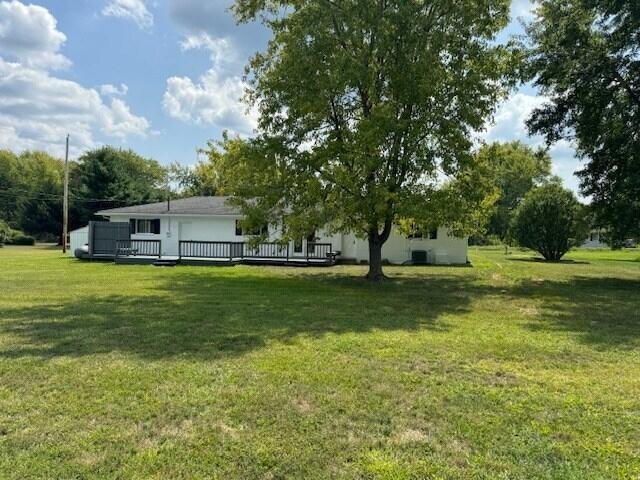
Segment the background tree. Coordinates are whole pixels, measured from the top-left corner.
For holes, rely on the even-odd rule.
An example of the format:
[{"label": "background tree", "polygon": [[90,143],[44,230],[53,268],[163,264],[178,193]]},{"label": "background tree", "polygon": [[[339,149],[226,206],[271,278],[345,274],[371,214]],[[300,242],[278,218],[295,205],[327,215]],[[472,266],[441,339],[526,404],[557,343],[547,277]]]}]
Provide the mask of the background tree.
[{"label": "background tree", "polygon": [[61,159],[55,158],[44,152],[32,151],[25,151],[18,157],[18,169],[19,181],[18,185],[19,205],[19,229],[42,240],[55,241],[60,240],[62,228],[62,201],[64,170],[64,164]]},{"label": "background tree", "polygon": [[164,200],[167,195],[167,171],[154,160],[144,158],[132,151],[106,146],[85,153],[79,158],[71,176],[71,198],[70,203],[73,213],[71,217],[74,226],[81,226],[91,219],[96,211],[121,206],[147,203]]},{"label": "background tree", "polygon": [[559,182],[552,182],[543,186],[535,188],[528,193],[522,203],[517,209],[512,220],[510,236],[521,246],[537,251],[548,261],[558,261],[573,247],[581,245],[587,237],[589,229],[584,206],[580,204],[571,190],[564,189]]},{"label": "background tree", "polygon": [[43,240],[53,240],[59,237],[61,230],[61,205],[63,165],[62,161],[51,156],[44,152],[34,151],[26,151],[18,155],[4,149],[0,154],[0,216],[12,229],[22,230]]},{"label": "background tree", "polygon": [[[260,108],[259,137],[242,148],[245,152],[226,178],[236,183],[236,192],[246,196],[241,204],[248,216],[264,216],[273,223],[283,223],[284,237],[303,237],[315,228],[327,224],[332,230],[353,233],[369,240],[370,279],[382,279],[381,250],[395,225],[408,218],[420,230],[441,222],[461,234],[470,229],[491,191],[477,171],[472,149],[472,132],[480,129],[505,91],[508,51],[496,42],[496,34],[507,25],[510,0],[445,0],[426,2],[419,0],[236,0],[235,11],[241,22],[261,18],[274,34],[266,51],[253,57],[249,67],[250,99]],[[451,179],[443,189],[443,178]]]},{"label": "background tree", "polygon": [[6,150],[0,150],[0,219],[12,223],[15,228],[18,217],[18,182],[18,158],[13,152]]},{"label": "background tree", "polygon": [[531,132],[544,134],[550,144],[563,139],[576,142],[579,155],[587,161],[586,166],[579,172],[582,192],[592,197],[592,202],[599,226],[606,226],[614,242],[623,240],[626,236],[640,236],[640,4],[636,1],[610,0],[542,0],[538,9],[538,17],[527,29],[530,42],[530,72],[535,84],[551,101],[535,111],[529,122]]},{"label": "background tree", "polygon": [[[178,196],[184,197],[203,196],[214,196],[218,194],[220,180],[213,161],[198,161],[194,166],[183,166],[178,163],[171,164],[168,170],[172,183],[176,189]],[[213,152],[208,152],[210,156]]]},{"label": "background tree", "polygon": [[522,142],[515,141],[507,143],[498,142],[481,147],[478,153],[481,163],[489,165],[493,175],[494,182],[500,193],[500,197],[495,204],[495,209],[490,219],[487,233],[498,236],[501,240],[505,240],[513,213],[530,190],[551,177],[551,158],[543,148],[535,150]]}]

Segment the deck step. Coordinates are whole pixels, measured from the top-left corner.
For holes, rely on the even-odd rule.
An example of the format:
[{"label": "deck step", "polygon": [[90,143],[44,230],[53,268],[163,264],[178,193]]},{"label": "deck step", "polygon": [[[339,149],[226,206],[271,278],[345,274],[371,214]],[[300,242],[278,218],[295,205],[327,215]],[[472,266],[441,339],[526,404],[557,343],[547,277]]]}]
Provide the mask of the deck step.
[{"label": "deck step", "polygon": [[177,265],[178,264],[178,260],[162,259],[158,259],[153,262],[154,267],[155,266],[162,266],[173,267]]}]

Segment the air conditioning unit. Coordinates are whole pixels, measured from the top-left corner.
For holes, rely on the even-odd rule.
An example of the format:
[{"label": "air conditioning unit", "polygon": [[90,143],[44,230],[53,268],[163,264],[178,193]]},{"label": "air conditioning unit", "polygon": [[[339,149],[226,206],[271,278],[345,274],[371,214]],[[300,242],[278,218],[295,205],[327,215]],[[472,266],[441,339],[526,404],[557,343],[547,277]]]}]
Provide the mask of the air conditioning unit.
[{"label": "air conditioning unit", "polygon": [[411,260],[412,264],[417,265],[423,265],[427,264],[428,260],[428,258],[427,251],[423,250],[412,250],[411,253]]}]

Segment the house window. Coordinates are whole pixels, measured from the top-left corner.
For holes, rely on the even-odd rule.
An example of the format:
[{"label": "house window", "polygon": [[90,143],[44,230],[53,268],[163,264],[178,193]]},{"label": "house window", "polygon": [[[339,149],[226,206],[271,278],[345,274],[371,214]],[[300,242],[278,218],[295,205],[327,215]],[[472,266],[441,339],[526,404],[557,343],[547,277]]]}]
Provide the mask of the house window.
[{"label": "house window", "polygon": [[130,219],[130,226],[131,234],[160,234],[160,219]]},{"label": "house window", "polygon": [[235,236],[242,236],[246,235],[251,236],[256,236],[261,235],[268,236],[269,233],[268,224],[263,225],[262,227],[257,229],[249,230],[245,232],[242,227],[241,220],[236,220],[235,225]]},{"label": "house window", "polygon": [[[300,239],[296,239],[294,242],[294,253],[302,253],[303,251],[303,241],[300,237]],[[317,239],[315,230],[310,234],[308,235],[306,239],[307,241],[307,245],[315,243]],[[311,248],[315,249],[315,244],[314,246],[313,244]]]},{"label": "house window", "polygon": [[427,238],[431,240],[433,240],[437,239],[437,229],[438,228],[429,230],[428,234],[420,230],[416,230],[411,234],[407,237],[410,239],[422,239]]}]

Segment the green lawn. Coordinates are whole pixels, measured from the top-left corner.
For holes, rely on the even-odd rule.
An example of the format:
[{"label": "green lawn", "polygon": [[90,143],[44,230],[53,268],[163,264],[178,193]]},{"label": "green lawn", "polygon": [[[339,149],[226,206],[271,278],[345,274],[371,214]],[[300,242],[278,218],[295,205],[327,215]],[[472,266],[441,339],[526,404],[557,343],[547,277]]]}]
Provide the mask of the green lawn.
[{"label": "green lawn", "polygon": [[640,475],[640,251],[582,251],[569,254],[567,263],[549,264],[531,260],[532,254],[515,251],[506,257],[501,249],[470,250],[473,267],[386,267],[392,281],[373,286],[359,279],[366,267],[336,267],[329,269],[117,266],[107,263],[82,263],[45,248],[7,247],[0,249],[0,478],[137,478],[304,479],[308,478],[561,479],[637,479]]}]

